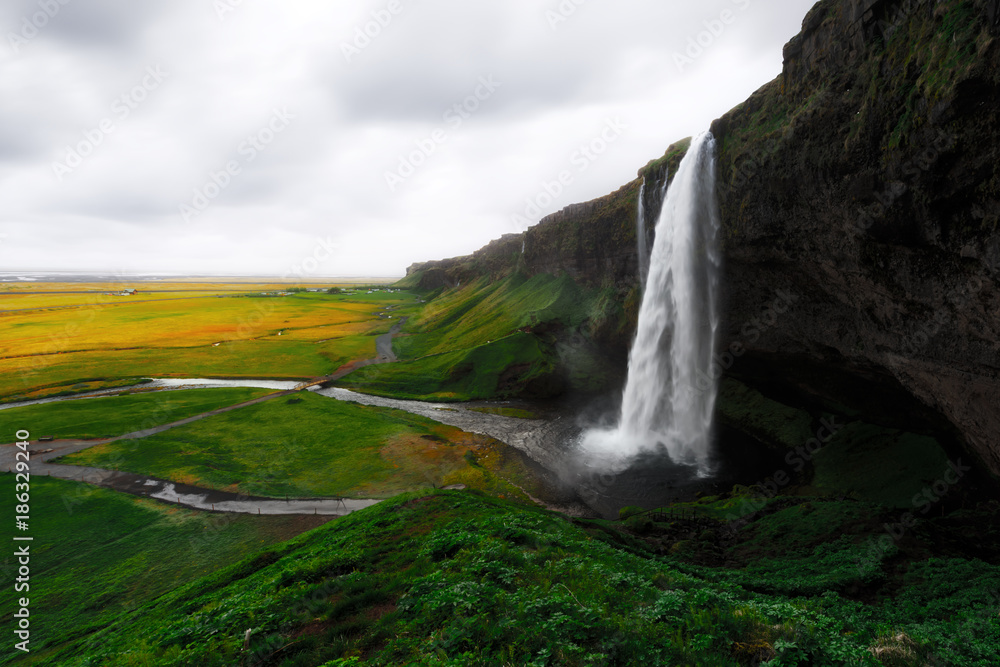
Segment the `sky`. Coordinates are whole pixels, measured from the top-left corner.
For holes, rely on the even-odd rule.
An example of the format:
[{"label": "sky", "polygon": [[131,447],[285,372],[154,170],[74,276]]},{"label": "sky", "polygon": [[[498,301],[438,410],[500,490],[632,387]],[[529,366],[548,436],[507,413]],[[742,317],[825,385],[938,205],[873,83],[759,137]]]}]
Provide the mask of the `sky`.
[{"label": "sky", "polygon": [[411,263],[468,254],[503,234],[519,232],[565,206],[605,195],[635,178],[637,170],[677,140],[696,134],[781,72],[782,46],[797,33],[813,0],[511,0],[391,0],[327,2],[309,0],[3,0],[0,17],[0,272],[85,272],[299,277],[402,276]]}]

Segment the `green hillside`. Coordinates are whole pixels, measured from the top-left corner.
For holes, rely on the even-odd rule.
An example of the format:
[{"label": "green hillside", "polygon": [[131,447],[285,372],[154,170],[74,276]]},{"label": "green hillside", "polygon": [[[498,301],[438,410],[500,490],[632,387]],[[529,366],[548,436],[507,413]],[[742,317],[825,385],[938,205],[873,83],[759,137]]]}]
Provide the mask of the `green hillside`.
[{"label": "green hillside", "polygon": [[905,546],[875,553],[866,540],[881,533],[882,509],[859,503],[775,500],[751,517],[729,524],[710,518],[733,512],[740,499],[709,499],[686,508],[703,519],[659,524],[635,517],[624,524],[577,520],[464,491],[404,495],[324,526],[173,591],[50,654],[34,657],[35,663],[74,666],[158,665],[191,666],[275,665],[307,667],[345,665],[751,665],[770,658],[769,665],[992,665],[1000,633],[996,620],[1000,568],[975,559],[939,556],[926,551],[935,534],[949,530],[953,540],[961,539],[961,526],[921,521]]}]

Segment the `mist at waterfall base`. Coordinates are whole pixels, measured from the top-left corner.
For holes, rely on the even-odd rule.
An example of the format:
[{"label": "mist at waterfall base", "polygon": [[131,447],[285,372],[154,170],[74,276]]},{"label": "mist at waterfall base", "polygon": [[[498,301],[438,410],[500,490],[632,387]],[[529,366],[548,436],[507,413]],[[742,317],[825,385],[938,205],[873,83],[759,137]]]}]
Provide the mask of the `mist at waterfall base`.
[{"label": "mist at waterfall base", "polygon": [[583,452],[602,458],[629,459],[643,452],[664,450],[674,462],[694,466],[707,474],[717,382],[711,379],[716,337],[719,325],[718,298],[720,255],[717,245],[719,213],[715,195],[715,140],[709,132],[695,137],[670,186],[655,228],[655,237],[629,365],[619,421],[615,428],[589,430],[581,439]]},{"label": "mist at waterfall base", "polygon": [[[721,221],[715,194],[715,142],[710,132],[695,137],[666,193],[655,229],[655,240],[651,249],[635,339],[630,353],[628,375],[615,423],[583,431],[575,453],[582,467],[604,476],[605,481],[598,486],[615,496],[612,487],[628,478],[642,486],[663,484],[676,489],[714,477],[719,472],[713,457],[713,416],[718,387],[711,368],[719,324],[719,290],[721,255],[717,241]],[[647,490],[654,496],[662,496],[667,487]]]}]

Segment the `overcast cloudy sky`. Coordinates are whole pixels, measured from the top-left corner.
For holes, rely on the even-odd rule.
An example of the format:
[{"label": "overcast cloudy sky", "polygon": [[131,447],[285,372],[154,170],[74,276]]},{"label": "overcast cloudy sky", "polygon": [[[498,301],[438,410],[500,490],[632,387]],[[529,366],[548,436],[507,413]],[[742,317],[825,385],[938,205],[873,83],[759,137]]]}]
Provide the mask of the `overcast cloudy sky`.
[{"label": "overcast cloudy sky", "polygon": [[219,275],[394,276],[413,262],[466,254],[555,210],[608,193],[635,177],[636,170],[677,140],[698,132],[780,72],[782,47],[797,31],[813,0],[503,0],[375,0],[330,2],[292,0],[3,0],[0,20],[0,271],[85,271]]}]

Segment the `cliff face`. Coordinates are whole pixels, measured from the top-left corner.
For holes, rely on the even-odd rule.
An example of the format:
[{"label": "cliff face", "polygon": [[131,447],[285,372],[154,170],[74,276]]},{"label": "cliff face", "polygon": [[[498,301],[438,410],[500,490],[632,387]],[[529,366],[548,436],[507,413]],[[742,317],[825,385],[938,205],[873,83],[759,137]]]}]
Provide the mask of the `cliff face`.
[{"label": "cliff face", "polygon": [[[783,73],[711,126],[718,142],[719,197],[725,238],[727,312],[718,370],[775,395],[796,395],[826,406],[839,405],[884,425],[951,432],[954,442],[1000,476],[1000,295],[997,290],[1000,246],[1000,0],[823,0],[806,16],[802,32],[785,47]],[[640,178],[604,198],[567,208],[520,235],[504,237],[471,256],[410,267],[411,279],[430,289],[485,275],[567,273],[583,285],[613,289],[622,303],[638,304],[636,203],[642,178],[646,179],[647,228],[654,226],[663,179],[674,173],[687,145],[680,142],[640,172]],[[635,307],[625,307],[625,315],[634,327]],[[602,341],[621,349],[622,340]]]},{"label": "cliff face", "polygon": [[647,185],[644,195],[649,240],[661,204],[665,179],[674,173],[689,144],[687,139],[669,147],[665,155],[642,168],[637,179],[611,194],[589,202],[571,205],[546,217],[522,234],[507,234],[469,256],[413,264],[407,271],[407,275],[416,277],[418,286],[425,289],[452,287],[484,275],[500,276],[518,269],[531,276],[541,273],[568,274],[584,286],[594,288],[616,286],[627,292],[636,288],[639,262],[637,251],[637,200],[644,179]]},{"label": "cliff face", "polygon": [[[1000,474],[1000,297],[996,287],[1000,262],[1000,50],[997,43],[997,2],[830,0],[819,3],[806,18],[802,33],[786,46],[784,73],[711,126],[719,142],[720,201],[726,234],[729,341],[745,345],[744,372],[754,379],[848,403],[895,424],[922,419],[920,406],[928,407],[961,434],[960,438],[994,474]],[[747,328],[780,288],[797,296],[795,303],[775,324]]]}]

